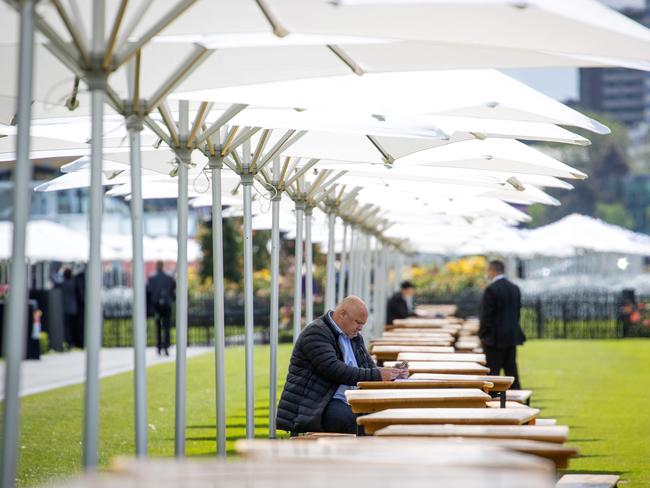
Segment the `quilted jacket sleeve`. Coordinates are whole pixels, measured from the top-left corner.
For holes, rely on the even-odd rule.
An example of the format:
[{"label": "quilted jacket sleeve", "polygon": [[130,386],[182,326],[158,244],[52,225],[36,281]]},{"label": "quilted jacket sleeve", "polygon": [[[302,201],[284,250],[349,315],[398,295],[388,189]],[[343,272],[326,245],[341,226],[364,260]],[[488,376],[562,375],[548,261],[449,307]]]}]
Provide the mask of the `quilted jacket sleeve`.
[{"label": "quilted jacket sleeve", "polygon": [[336,384],[341,384],[354,386],[360,381],[376,381],[381,379],[379,368],[367,368],[350,366],[338,358],[335,345],[332,341],[332,336],[322,329],[317,327],[314,327],[304,331],[301,343],[301,348],[304,355],[313,366],[319,375]]}]

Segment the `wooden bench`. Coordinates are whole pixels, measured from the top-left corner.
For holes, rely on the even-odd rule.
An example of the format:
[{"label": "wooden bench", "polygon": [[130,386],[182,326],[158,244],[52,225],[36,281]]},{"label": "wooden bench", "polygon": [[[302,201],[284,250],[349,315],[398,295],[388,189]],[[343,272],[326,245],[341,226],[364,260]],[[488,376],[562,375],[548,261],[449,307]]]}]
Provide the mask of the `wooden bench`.
[{"label": "wooden bench", "polygon": [[441,346],[451,346],[454,339],[434,338],[410,338],[412,337],[404,338],[399,337],[393,338],[382,338],[371,339],[370,343],[372,346],[379,345],[397,345],[395,346],[408,345]]},{"label": "wooden bench", "polygon": [[454,437],[500,439],[525,439],[562,444],[567,441],[570,429],[566,426],[515,425],[431,425],[391,425],[375,432],[375,436],[388,437],[394,436],[423,437]]},{"label": "wooden bench", "polygon": [[506,400],[511,401],[518,402],[526,405],[530,405],[530,401],[532,394],[532,390],[508,390],[506,393]]},{"label": "wooden bench", "polygon": [[[419,361],[409,363],[409,373],[427,373],[450,374],[454,374],[485,375],[489,372],[488,368],[477,363],[473,362],[451,361]],[[397,362],[386,362],[385,366],[390,367],[394,366]]]},{"label": "wooden bench", "polygon": [[499,400],[491,400],[486,403],[486,408],[525,408],[528,406],[519,402],[507,401],[504,403]]},{"label": "wooden bench", "polygon": [[482,380],[446,379],[428,380],[422,381],[418,380],[404,379],[405,380],[385,381],[365,381],[357,383],[357,387],[361,389],[403,389],[422,388],[426,389],[435,388],[477,388],[483,391],[487,392],[495,388],[492,382]]},{"label": "wooden bench", "polygon": [[457,388],[455,389],[404,389],[346,390],[345,396],[354,413],[371,413],[393,408],[484,408],[491,396],[478,389]]},{"label": "wooden bench", "polygon": [[410,362],[423,361],[455,361],[474,362],[483,365],[486,363],[486,358],[484,354],[461,353],[414,352],[402,352],[398,354],[397,359],[399,361],[401,360]]},{"label": "wooden bench", "polygon": [[534,424],[539,410],[528,407],[523,408],[503,408],[499,409],[479,408],[424,408],[402,409],[390,409],[358,417],[356,422],[364,428],[365,434],[372,434],[378,430],[390,425],[409,424],[459,424],[482,425],[513,425]]},{"label": "wooden bench", "polygon": [[600,474],[566,474],[557,482],[556,487],[559,488],[613,488],[617,486],[620,479],[618,475]]},{"label": "wooden bench", "polygon": [[555,419],[543,418],[545,419],[537,419],[536,424],[538,425],[549,426],[553,426],[557,425],[557,420]]},{"label": "wooden bench", "polygon": [[393,360],[397,360],[397,357],[400,352],[417,352],[440,353],[453,353],[455,349],[451,346],[426,346],[418,345],[412,346],[387,345],[373,344],[370,348],[370,352],[380,361]]},{"label": "wooden bench", "polygon": [[[62,488],[131,488],[154,487],[229,488],[267,488],[271,486],[287,488],[316,488],[353,486],[357,488],[398,488],[406,486],[410,488],[429,488],[433,486],[452,486],[456,488],[467,488],[483,485],[486,478],[492,476],[498,477],[500,488],[546,488],[554,485],[552,469],[541,459],[505,450],[490,450],[484,446],[465,446],[441,458],[441,462],[410,461],[408,457],[385,451],[374,457],[365,452],[362,456],[346,452],[342,455],[323,457],[292,456],[229,460],[203,459],[160,459],[134,460],[121,458],[114,461],[109,472],[84,474],[51,485]],[[297,442],[277,441],[276,444],[290,445],[303,449],[319,442]],[[425,453],[431,460],[444,455],[443,447]],[[475,463],[463,462],[467,455],[471,455]],[[408,450],[407,456],[413,457],[413,450]]]},{"label": "wooden bench", "polygon": [[[557,443],[553,443],[524,439],[465,439],[458,437],[449,437],[447,438],[437,438],[445,441],[449,446],[459,443],[464,443],[468,442],[485,445],[494,448],[502,448],[522,453],[538,456],[552,461],[557,469],[567,469],[570,459],[578,455],[578,451],[575,447],[567,446]],[[383,437],[394,440],[397,444],[401,441],[408,442],[414,445],[426,438],[421,437],[413,438],[408,436]]]}]

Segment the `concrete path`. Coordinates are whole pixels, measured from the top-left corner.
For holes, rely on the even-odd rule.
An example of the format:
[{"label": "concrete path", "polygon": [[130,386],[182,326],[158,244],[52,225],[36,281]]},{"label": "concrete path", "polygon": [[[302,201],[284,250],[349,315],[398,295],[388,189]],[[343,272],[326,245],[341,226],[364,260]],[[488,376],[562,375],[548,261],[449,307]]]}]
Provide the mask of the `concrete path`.
[{"label": "concrete path", "polygon": [[[25,396],[69,385],[83,383],[85,379],[85,351],[77,350],[71,352],[59,353],[49,353],[42,356],[40,360],[23,360],[21,367],[21,389],[20,396]],[[100,361],[100,377],[106,377],[133,370],[134,365],[133,348],[105,348],[101,350]],[[172,345],[169,357],[158,356],[155,347],[147,348],[146,357],[147,366],[169,362],[173,362],[175,358],[175,351]],[[187,349],[187,358],[213,351],[213,347],[192,347]],[[0,361],[0,399],[4,399],[4,377],[5,363]]]}]

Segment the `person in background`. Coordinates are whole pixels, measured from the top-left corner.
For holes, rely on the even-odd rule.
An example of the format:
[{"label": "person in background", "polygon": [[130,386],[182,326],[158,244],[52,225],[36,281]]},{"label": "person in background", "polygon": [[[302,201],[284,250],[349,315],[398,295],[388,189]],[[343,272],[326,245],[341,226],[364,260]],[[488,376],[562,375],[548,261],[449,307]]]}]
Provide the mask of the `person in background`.
[{"label": "person in background", "polygon": [[368,318],[368,310],[364,302],[358,297],[348,296],[339,303],[334,311],[329,311],[306,326],[299,336],[294,346],[285,385],[278,405],[277,428],[293,433],[317,432],[356,433],[356,417],[346,399],[345,391],[355,387],[359,381],[390,381],[407,376],[408,371],[395,368],[377,367],[367,350],[360,334]]},{"label": "person in background", "polygon": [[80,309],[76,289],[76,285],[71,268],[65,268],[63,272],[63,280],[61,284],[63,306],[64,326],[64,338],[67,348],[80,347],[76,338],[78,326]]},{"label": "person in background", "polygon": [[518,287],[507,279],[505,275],[505,266],[502,261],[494,260],[489,263],[487,275],[490,282],[484,292],[481,305],[479,335],[486,357],[487,366],[490,370],[490,375],[499,375],[503,368],[505,375],[515,377],[511,389],[521,389],[516,360],[516,347],[524,343],[526,339],[520,324],[521,293]]},{"label": "person in background", "polygon": [[170,336],[172,305],[175,298],[175,294],[176,284],[175,279],[164,271],[164,263],[159,260],[156,264],[156,273],[149,278],[147,285],[147,293],[150,298],[155,316],[157,344],[158,355],[163,353],[169,357]]},{"label": "person in background", "polygon": [[387,302],[387,311],[386,318],[387,324],[392,324],[395,319],[403,319],[408,317],[415,316],[413,304],[413,297],[415,293],[415,287],[410,281],[403,281],[400,286],[400,291],[395,293]]}]

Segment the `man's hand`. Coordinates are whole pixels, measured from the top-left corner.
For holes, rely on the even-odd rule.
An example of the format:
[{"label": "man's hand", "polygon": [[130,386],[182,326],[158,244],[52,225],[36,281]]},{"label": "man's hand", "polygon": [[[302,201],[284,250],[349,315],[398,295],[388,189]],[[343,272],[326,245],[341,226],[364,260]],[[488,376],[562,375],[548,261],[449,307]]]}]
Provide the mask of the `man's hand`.
[{"label": "man's hand", "polygon": [[396,368],[382,367],[381,369],[380,367],[380,372],[382,381],[393,381],[397,378],[400,377],[402,371],[401,370]]}]

